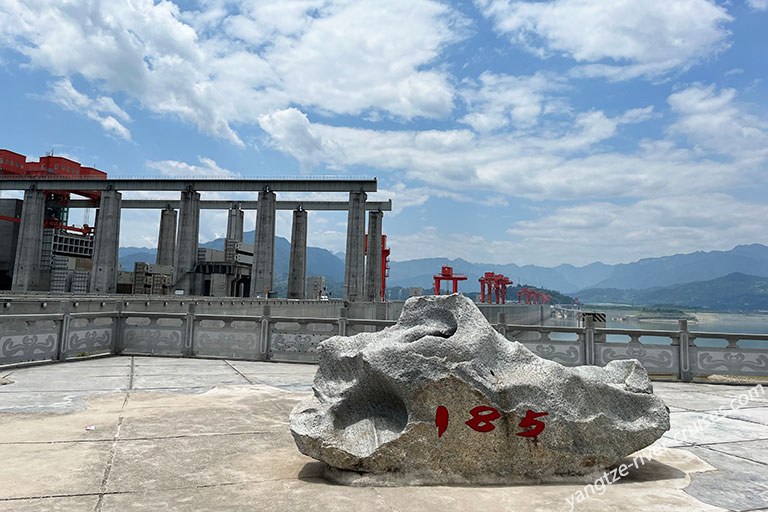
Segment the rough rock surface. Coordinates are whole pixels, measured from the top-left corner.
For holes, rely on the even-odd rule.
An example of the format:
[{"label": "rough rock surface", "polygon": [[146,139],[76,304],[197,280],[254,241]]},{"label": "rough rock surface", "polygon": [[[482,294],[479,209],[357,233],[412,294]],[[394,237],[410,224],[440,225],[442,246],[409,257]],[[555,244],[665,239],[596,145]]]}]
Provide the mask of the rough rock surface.
[{"label": "rough rock surface", "polygon": [[[570,368],[537,356],[518,342],[509,341],[495,330],[470,300],[458,294],[449,296],[427,296],[408,299],[397,324],[382,331],[328,339],[319,346],[319,367],[313,384],[314,396],[297,405],[291,414],[291,430],[300,452],[329,464],[328,476],[346,483],[497,483],[533,480],[544,481],[589,474],[617,463],[624,457],[651,444],[669,429],[669,413],[663,401],[654,395],[646,371],[637,360],[613,361],[605,367],[586,366]],[[471,428],[472,410],[479,406],[491,407],[501,415],[489,424],[476,424],[482,431]],[[520,426],[528,411],[548,413],[535,419],[544,423],[544,430],[529,438],[517,435],[531,429]],[[439,437],[435,419],[440,405],[448,412],[444,430]]]}]

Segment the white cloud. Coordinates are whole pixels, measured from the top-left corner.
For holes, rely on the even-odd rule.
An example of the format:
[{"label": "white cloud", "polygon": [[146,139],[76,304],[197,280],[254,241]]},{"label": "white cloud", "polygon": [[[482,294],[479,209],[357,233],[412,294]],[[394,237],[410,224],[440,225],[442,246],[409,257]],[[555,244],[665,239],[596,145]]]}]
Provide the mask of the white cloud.
[{"label": "white cloud", "polygon": [[240,174],[221,167],[212,159],[205,157],[198,157],[200,165],[195,165],[184,162],[171,160],[157,161],[149,161],[144,164],[149,169],[159,171],[163,176],[176,177],[198,177],[203,178],[226,177],[233,177],[240,176]]},{"label": "white cloud", "polygon": [[86,115],[90,119],[98,121],[106,131],[110,134],[126,140],[131,140],[130,131],[121,123],[130,122],[130,116],[115,103],[110,97],[100,96],[94,99],[90,98],[84,94],[77,91],[69,80],[63,79],[49,85],[49,93],[47,98],[68,110]]},{"label": "white cloud", "polygon": [[620,0],[607,2],[600,0],[556,0],[541,2],[506,0],[475,0],[485,17],[492,19],[496,30],[542,57],[554,54],[563,54],[585,64],[575,70],[577,74],[589,76],[605,76],[613,80],[622,80],[641,76],[652,77],[664,74],[676,69],[685,69],[725,48],[728,31],[722,26],[733,19],[725,9],[710,0],[677,0],[671,3],[664,0]]},{"label": "white cloud", "polygon": [[[174,2],[146,0],[75,0],[64,4],[38,0],[6,0],[0,12],[0,42],[27,57],[29,66],[42,69],[65,80],[78,73],[106,98],[122,93],[148,111],[192,123],[202,131],[243,145],[235,129],[239,123],[256,123],[260,115],[296,104],[327,113],[357,115],[372,108],[397,118],[444,117],[452,111],[454,90],[447,75],[435,65],[444,47],[464,37],[466,22],[452,9],[434,0],[361,1],[298,1],[273,3],[251,2],[238,6],[222,1],[204,2],[200,11],[182,11]],[[109,130],[124,136],[118,117],[98,119]]]},{"label": "white cloud", "polygon": [[546,266],[554,266],[564,263],[583,265],[599,260],[609,264],[635,261],[647,257],[657,257],[700,250],[727,250],[739,244],[768,243],[768,239],[762,221],[768,214],[768,205],[740,201],[729,195],[713,193],[696,195],[694,200],[687,194],[642,200],[628,204],[617,204],[610,202],[595,202],[558,208],[542,215],[535,220],[515,222],[507,232],[508,237],[499,236],[489,239],[475,233],[444,232],[434,226],[426,226],[415,232],[390,238],[394,259],[400,261],[414,258],[443,257],[462,258],[473,262],[531,264]]},{"label": "white cloud", "polygon": [[468,113],[460,121],[471,126],[477,132],[484,133],[507,127],[511,124],[518,128],[528,128],[536,125],[542,115],[547,114],[567,112],[568,108],[561,99],[549,97],[551,92],[564,90],[565,80],[551,73],[540,72],[530,76],[513,76],[493,73],[486,71],[480,75],[478,84],[465,88],[461,93],[468,106]]},{"label": "white cloud", "polygon": [[737,160],[759,162],[768,158],[768,122],[760,116],[750,113],[748,106],[742,105],[736,100],[737,92],[733,89],[722,89],[718,93],[713,85],[706,86],[698,84],[670,95],[668,101],[671,108],[679,117],[669,128],[670,132],[684,135],[700,152],[727,155]]},{"label": "white cloud", "polygon": [[[297,111],[285,116],[271,116],[271,124],[261,125],[273,138],[277,146],[298,158],[342,169],[357,166],[401,172],[411,188],[418,181],[440,190],[464,191],[472,189],[531,199],[577,200],[618,197],[644,197],[674,192],[683,188],[693,191],[707,191],[743,185],[755,177],[743,167],[697,156],[694,152],[678,148],[666,141],[644,141],[633,153],[605,151],[601,146],[614,136],[623,123],[642,121],[652,114],[651,108],[630,110],[612,119],[599,110],[580,114],[560,132],[537,136],[531,135],[500,134],[481,137],[469,130],[381,131],[338,127],[309,122],[304,115],[296,128]],[[304,142],[310,132],[311,144]]]},{"label": "white cloud", "polygon": [[543,264],[554,265],[565,262],[579,265],[589,263],[598,259],[606,263],[630,262],[645,257],[655,257],[698,250],[727,250],[739,244],[768,241],[762,221],[768,214],[768,205],[745,202],[725,194],[711,193],[692,195],[682,190],[680,194],[642,200],[632,204],[622,205],[604,202],[562,207],[535,220],[518,222],[508,232],[514,239],[513,246],[527,247]]},{"label": "white cloud", "polygon": [[758,10],[768,10],[768,0],[747,0],[748,5],[752,8]]}]

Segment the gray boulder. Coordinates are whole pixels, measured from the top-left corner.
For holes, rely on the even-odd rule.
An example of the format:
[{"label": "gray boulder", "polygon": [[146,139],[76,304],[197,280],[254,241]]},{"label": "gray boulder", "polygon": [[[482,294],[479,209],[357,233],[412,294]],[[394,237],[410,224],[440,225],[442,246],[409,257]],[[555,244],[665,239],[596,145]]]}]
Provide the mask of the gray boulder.
[{"label": "gray boulder", "polygon": [[397,324],[382,331],[328,339],[319,346],[319,367],[313,384],[314,396],[300,403],[291,413],[291,430],[300,452],[330,465],[329,477],[344,483],[442,484],[447,483],[502,483],[537,480],[544,481],[589,474],[618,463],[624,457],[655,442],[669,427],[669,410],[654,393],[646,371],[637,360],[614,361],[603,367],[588,366],[569,368],[537,356],[518,342],[507,340],[491,326],[473,302],[459,294],[417,297],[407,300]]}]

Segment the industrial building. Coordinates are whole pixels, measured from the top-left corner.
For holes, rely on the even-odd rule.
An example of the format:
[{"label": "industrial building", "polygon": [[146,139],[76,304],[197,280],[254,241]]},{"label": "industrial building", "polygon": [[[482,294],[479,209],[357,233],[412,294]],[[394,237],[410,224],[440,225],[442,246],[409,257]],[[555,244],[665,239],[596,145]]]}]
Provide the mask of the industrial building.
[{"label": "industrial building", "polygon": [[[376,179],[337,179],[279,178],[266,180],[178,179],[111,180],[102,172],[65,158],[48,155],[37,162],[27,162],[24,155],[0,149],[3,166],[0,170],[0,190],[24,190],[24,200],[0,199],[0,234],[13,242],[0,253],[0,269],[5,287],[17,292],[40,291],[105,294],[119,293],[246,297],[274,297],[274,243],[276,210],[292,210],[293,216],[287,298],[323,297],[326,293],[324,282],[313,281],[311,288],[307,286],[306,272],[307,212],[315,210],[339,210],[348,212],[344,300],[379,302],[384,298],[389,252],[382,231],[383,211],[391,211],[391,202],[369,202],[366,193],[377,189]],[[126,208],[161,209],[156,262],[136,263],[131,276],[118,265],[120,214]],[[200,209],[228,209],[226,245],[224,251],[198,247]],[[276,201],[278,192],[348,192],[349,201]],[[179,191],[179,200],[122,200],[121,191]],[[200,199],[200,191],[254,192],[254,201],[206,201]],[[95,227],[66,225],[71,208],[94,208],[97,212]],[[247,209],[257,210],[256,232],[253,244],[243,240],[243,211]],[[366,230],[366,211],[368,215],[368,234]]]}]

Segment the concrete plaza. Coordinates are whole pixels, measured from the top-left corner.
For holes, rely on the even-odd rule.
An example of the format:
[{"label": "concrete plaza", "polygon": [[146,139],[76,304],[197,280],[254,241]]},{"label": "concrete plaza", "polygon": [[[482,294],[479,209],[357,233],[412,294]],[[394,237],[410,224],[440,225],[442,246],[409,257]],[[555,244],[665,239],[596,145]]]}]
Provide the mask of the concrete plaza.
[{"label": "concrete plaza", "polygon": [[[337,511],[444,511],[569,510],[575,492],[585,492],[584,483],[477,487],[347,487],[330,484],[321,478],[323,465],[298,453],[288,429],[288,415],[295,404],[309,393],[316,366],[310,365],[215,360],[120,356],[0,371],[0,511],[54,510],[73,511],[178,510]],[[672,427],[664,444],[673,448],[593,496],[575,505],[575,510],[673,510],[677,512],[713,510],[768,510],[768,392],[731,411],[731,402],[753,386],[655,382],[654,388],[671,409]],[[714,417],[723,406],[726,418]]]}]

